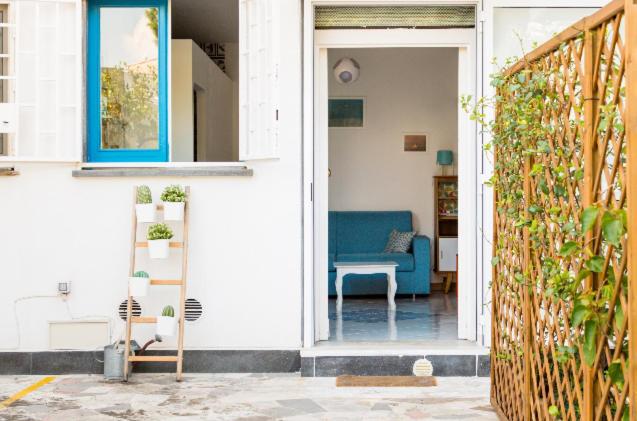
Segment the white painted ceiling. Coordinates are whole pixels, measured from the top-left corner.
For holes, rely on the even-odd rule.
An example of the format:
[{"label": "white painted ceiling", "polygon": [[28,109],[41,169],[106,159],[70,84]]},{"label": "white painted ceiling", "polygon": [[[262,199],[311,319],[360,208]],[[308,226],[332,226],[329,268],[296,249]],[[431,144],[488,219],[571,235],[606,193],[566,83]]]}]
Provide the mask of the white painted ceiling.
[{"label": "white painted ceiling", "polygon": [[172,39],[192,39],[199,42],[215,42],[222,43],[238,41],[238,0],[172,0]]}]

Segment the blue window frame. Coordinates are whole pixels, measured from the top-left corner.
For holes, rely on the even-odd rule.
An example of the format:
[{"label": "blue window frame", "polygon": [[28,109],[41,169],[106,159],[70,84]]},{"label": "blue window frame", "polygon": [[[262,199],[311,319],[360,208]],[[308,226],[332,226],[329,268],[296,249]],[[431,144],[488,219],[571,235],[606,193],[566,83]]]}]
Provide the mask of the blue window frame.
[{"label": "blue window frame", "polygon": [[88,9],[87,94],[87,130],[88,134],[87,157],[89,162],[168,162],[167,87],[167,0],[89,0]]}]

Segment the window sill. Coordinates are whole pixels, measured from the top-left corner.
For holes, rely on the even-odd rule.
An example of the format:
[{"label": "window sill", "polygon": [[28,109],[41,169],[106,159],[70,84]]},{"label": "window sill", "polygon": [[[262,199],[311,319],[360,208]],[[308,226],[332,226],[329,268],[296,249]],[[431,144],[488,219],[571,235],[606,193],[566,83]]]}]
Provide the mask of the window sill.
[{"label": "window sill", "polygon": [[253,170],[243,166],[194,166],[172,167],[135,167],[131,166],[121,167],[86,167],[72,171],[72,177],[79,177],[91,178],[102,177],[249,177],[253,175]]}]

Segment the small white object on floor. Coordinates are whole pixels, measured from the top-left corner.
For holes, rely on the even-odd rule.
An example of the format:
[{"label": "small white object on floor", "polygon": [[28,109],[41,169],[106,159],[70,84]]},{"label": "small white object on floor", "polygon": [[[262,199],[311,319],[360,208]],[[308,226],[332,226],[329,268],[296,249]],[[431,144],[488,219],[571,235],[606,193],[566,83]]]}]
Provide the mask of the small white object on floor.
[{"label": "small white object on floor", "polygon": [[430,361],[425,358],[417,360],[414,364],[413,369],[413,374],[416,376],[432,376],[433,372],[433,367]]}]

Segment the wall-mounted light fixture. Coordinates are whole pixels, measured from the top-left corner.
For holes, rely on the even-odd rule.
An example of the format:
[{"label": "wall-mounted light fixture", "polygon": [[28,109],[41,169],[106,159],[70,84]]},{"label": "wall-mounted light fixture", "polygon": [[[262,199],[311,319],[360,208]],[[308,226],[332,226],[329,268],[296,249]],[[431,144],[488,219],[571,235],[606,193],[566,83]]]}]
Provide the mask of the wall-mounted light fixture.
[{"label": "wall-mounted light fixture", "polygon": [[348,58],[340,58],[336,63],[333,68],[333,72],[336,79],[339,83],[343,84],[347,84],[355,82],[359,78],[360,74],[360,66],[354,59]]}]

